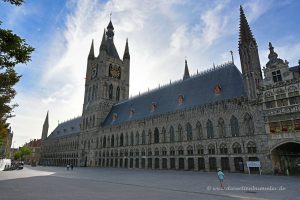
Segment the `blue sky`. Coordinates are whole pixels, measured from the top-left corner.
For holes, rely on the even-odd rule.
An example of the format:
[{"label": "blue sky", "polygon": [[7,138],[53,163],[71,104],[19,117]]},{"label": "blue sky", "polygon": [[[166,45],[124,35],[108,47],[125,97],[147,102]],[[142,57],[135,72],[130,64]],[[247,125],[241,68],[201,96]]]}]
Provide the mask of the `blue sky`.
[{"label": "blue sky", "polygon": [[22,37],[36,49],[32,56],[32,61],[25,66],[21,65],[15,68],[23,77],[16,87],[18,94],[14,101],[20,105],[15,110],[16,117],[10,120],[14,135],[14,146],[22,145],[31,139],[40,138],[44,119],[48,110],[50,119],[50,132],[56,127],[58,123],[72,118],[81,115],[84,89],[84,79],[86,67],[86,61],[92,38],[95,43],[95,51],[97,55],[103,31],[109,21],[109,15],[112,11],[112,19],[115,29],[115,43],[120,56],[124,55],[125,39],[128,38],[131,57],[130,94],[135,95],[148,90],[181,78],[184,70],[184,60],[186,56],[191,74],[211,68],[214,63],[218,65],[231,60],[230,49],[234,52],[235,64],[240,68],[238,48],[239,5],[243,5],[246,16],[258,44],[262,68],[267,61],[268,51],[268,42],[271,41],[280,58],[288,60],[291,66],[297,65],[300,58],[300,28],[298,24],[300,20],[300,1],[294,0],[277,1],[273,0],[253,0],[249,1],[239,0],[165,0],[115,0],[107,1],[85,0],[72,0],[68,1],[56,0],[45,0],[41,1],[27,0],[24,5],[17,7],[0,1],[0,19],[3,23],[1,27],[12,29],[16,33]]}]

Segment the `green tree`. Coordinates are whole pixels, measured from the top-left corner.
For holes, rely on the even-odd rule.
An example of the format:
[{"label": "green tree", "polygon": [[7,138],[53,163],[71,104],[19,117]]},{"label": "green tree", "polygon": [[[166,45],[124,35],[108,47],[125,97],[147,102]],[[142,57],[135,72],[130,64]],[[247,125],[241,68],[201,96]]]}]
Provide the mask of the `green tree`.
[{"label": "green tree", "polygon": [[21,153],[22,152],[18,151],[16,153],[15,151],[14,158],[15,160],[19,160],[17,159],[21,158]]},{"label": "green tree", "polygon": [[[6,122],[8,118],[13,117],[12,112],[17,105],[11,103],[12,99],[15,97],[16,93],[15,89],[13,87],[19,80],[21,76],[17,74],[14,67],[18,64],[25,64],[29,62],[31,57],[31,54],[34,50],[34,48],[27,44],[24,39],[13,33],[13,31],[8,29],[3,29],[1,26],[3,21],[0,21],[0,139],[0,147],[7,136],[7,129],[10,125]],[[3,0],[4,2],[8,2],[14,5],[19,6],[25,1],[22,0]]]},{"label": "green tree", "polygon": [[21,155],[22,157],[26,155],[31,155],[32,151],[28,146],[24,146],[20,148]]}]

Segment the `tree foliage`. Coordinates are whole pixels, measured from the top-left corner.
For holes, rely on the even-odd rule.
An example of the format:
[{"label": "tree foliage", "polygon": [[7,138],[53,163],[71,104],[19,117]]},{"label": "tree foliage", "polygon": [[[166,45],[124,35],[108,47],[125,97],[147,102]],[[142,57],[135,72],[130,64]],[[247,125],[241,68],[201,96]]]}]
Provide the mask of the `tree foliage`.
[{"label": "tree foliage", "polygon": [[15,152],[14,157],[17,161],[17,159],[21,159],[24,157],[22,156],[31,155],[32,151],[28,146],[24,146],[22,147],[16,152]]},{"label": "tree foliage", "polygon": [[[25,40],[18,36],[19,35],[14,34],[12,30],[4,29],[1,27],[2,23],[0,20],[0,147],[4,140],[3,138],[7,137],[7,134],[9,125],[7,122],[7,118],[13,117],[12,113],[13,109],[18,105],[16,104],[12,104],[12,99],[15,97],[16,93],[14,86],[19,80],[21,76],[17,74],[14,68],[17,64],[25,64],[29,62],[31,57],[31,54],[34,50],[34,48],[27,44]],[[25,0],[3,0],[4,2],[8,2],[13,5],[20,6]]]}]

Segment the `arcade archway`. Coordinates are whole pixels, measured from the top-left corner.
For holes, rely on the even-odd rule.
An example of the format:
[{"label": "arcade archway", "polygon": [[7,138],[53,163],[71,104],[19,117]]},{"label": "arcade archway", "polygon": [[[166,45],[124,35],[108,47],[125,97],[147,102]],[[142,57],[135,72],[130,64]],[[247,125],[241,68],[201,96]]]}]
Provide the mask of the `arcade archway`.
[{"label": "arcade archway", "polygon": [[288,173],[292,175],[300,175],[300,144],[295,142],[288,142],[280,145],[274,148],[271,152],[273,169],[275,174],[287,174]]}]

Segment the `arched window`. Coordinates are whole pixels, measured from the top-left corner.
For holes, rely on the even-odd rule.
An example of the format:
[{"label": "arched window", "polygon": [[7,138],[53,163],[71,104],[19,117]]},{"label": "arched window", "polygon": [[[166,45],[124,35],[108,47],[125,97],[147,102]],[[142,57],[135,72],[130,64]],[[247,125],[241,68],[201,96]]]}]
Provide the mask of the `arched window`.
[{"label": "arched window", "polygon": [[165,156],[167,155],[167,151],[166,147],[163,147],[162,150],[162,155]]},{"label": "arched window", "polygon": [[236,154],[241,154],[242,150],[241,149],[241,145],[239,143],[235,142],[232,147],[233,149],[233,153]]},{"label": "arched window", "polygon": [[130,145],[134,145],[134,139],[133,132],[131,132],[130,137]]},{"label": "arched window", "polygon": [[234,116],[232,116],[230,120],[231,128],[231,133],[233,137],[238,136],[239,136],[239,127],[237,118]]},{"label": "arched window", "polygon": [[154,153],[157,157],[159,154],[159,149],[157,148],[156,147]]},{"label": "arched window", "polygon": [[193,155],[193,147],[192,146],[188,146],[187,149],[187,154],[189,155]]},{"label": "arched window", "polygon": [[208,147],[208,154],[212,154],[211,155],[215,154],[215,146],[212,144],[211,143]]},{"label": "arched window", "polygon": [[159,132],[158,128],[155,128],[154,133],[154,143],[159,143]]},{"label": "arched window", "polygon": [[139,134],[140,133],[136,132],[136,145],[139,145]]},{"label": "arched window", "polygon": [[125,146],[128,146],[128,133],[126,133],[125,136]]},{"label": "arched window", "polygon": [[113,86],[111,83],[109,86],[109,99],[112,100],[113,96]]},{"label": "arched window", "polygon": [[207,122],[207,138],[213,138],[214,136],[213,125],[211,121],[209,119]]},{"label": "arched window", "polygon": [[253,117],[249,114],[247,112],[244,116],[244,122],[245,134],[248,135],[254,135],[254,124],[252,118]]},{"label": "arched window", "polygon": [[[96,142],[96,148],[98,148],[99,142],[97,137]],[[74,144],[73,142],[72,147]]]},{"label": "arched window", "polygon": [[116,101],[119,101],[120,97],[120,90],[119,85],[116,90]]},{"label": "arched window", "polygon": [[183,136],[182,131],[183,133],[182,128],[182,127],[179,123],[178,128],[178,140],[180,143],[183,139]]},{"label": "arched window", "polygon": [[162,129],[161,138],[161,142],[166,142],[166,131],[164,127]]},{"label": "arched window", "polygon": [[103,139],[103,148],[107,147],[106,146],[106,136],[104,136]]},{"label": "arched window", "polygon": [[193,140],[192,127],[190,123],[187,123],[186,125],[187,139],[188,141],[192,141]]},{"label": "arched window", "polygon": [[224,118],[219,118],[218,123],[218,127],[219,137],[226,137],[225,123],[223,119]]},{"label": "arched window", "polygon": [[247,146],[247,150],[249,154],[257,153],[256,152],[256,146],[254,142],[250,141],[251,142],[248,142]]},{"label": "arched window", "polygon": [[174,130],[173,126],[171,126],[169,131],[170,133],[170,142],[174,142],[175,141]]},{"label": "arched window", "polygon": [[196,125],[197,138],[199,141],[202,137],[203,139],[202,127],[201,123],[198,121]]},{"label": "arched window", "polygon": [[124,138],[123,133],[121,133],[120,140],[120,146],[123,146],[124,144]]},{"label": "arched window", "polygon": [[204,153],[204,149],[202,145],[197,145],[197,152],[199,155],[203,155]]},{"label": "arched window", "polygon": [[144,146],[145,143],[146,138],[145,140],[146,137],[145,136],[145,131],[143,129],[142,136],[142,143]]},{"label": "arched window", "polygon": [[152,133],[150,129],[149,128],[148,135],[148,142],[147,140],[148,144],[150,144],[152,143]]},{"label": "arched window", "polygon": [[225,143],[222,143],[220,146],[220,154],[227,154],[228,152],[228,151],[227,147]]},{"label": "arched window", "polygon": [[174,147],[170,147],[170,155],[173,156],[175,155],[175,148]]},{"label": "arched window", "polygon": [[94,127],[95,125],[95,116],[93,114],[93,118],[92,121]]},{"label": "arched window", "polygon": [[114,147],[114,135],[112,135],[111,140],[111,147]]},{"label": "arched window", "polygon": [[182,146],[179,146],[178,151],[178,155],[183,155],[184,154],[184,150]]}]

